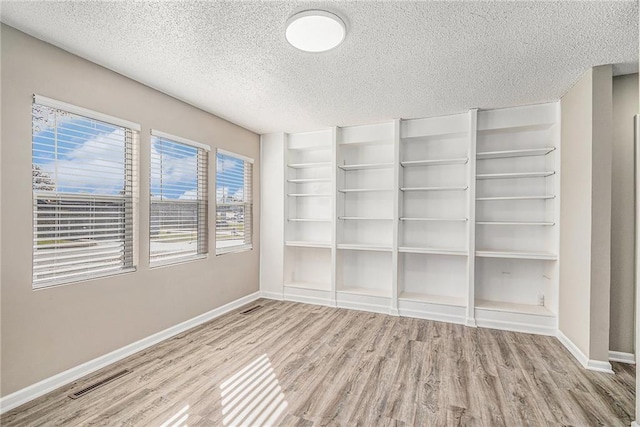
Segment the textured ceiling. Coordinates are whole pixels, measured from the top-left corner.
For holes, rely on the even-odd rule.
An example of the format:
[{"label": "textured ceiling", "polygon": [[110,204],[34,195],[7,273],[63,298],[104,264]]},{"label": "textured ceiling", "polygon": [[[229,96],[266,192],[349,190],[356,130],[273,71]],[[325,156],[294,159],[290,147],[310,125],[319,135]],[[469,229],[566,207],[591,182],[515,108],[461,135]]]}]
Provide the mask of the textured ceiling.
[{"label": "textured ceiling", "polygon": [[[385,121],[394,118],[415,118],[461,112],[473,107],[495,108],[557,100],[589,67],[609,63],[618,64],[614,70],[620,75],[638,70],[638,2],[338,2],[95,2],[2,2],[1,18],[2,22],[259,133],[314,130],[335,125],[352,125]],[[284,23],[293,12],[319,7],[337,13],[345,20],[348,30],[346,41],[334,50],[320,54],[303,53],[288,45],[284,37]]]}]

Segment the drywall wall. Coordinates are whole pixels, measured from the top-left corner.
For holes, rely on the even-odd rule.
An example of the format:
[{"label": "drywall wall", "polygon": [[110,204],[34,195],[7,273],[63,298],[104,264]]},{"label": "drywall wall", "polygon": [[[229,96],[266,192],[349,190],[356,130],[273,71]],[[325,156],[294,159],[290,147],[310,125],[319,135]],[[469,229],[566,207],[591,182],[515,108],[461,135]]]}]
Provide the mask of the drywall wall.
[{"label": "drywall wall", "polygon": [[633,125],[634,116],[639,113],[638,104],[638,74],[630,74],[613,78],[613,130],[612,175],[611,242],[611,284],[609,349],[613,351],[628,353],[634,353],[634,312],[635,308],[634,265],[634,133]]},{"label": "drywall wall", "polygon": [[[207,259],[153,269],[149,268],[149,171],[150,127],[237,153],[256,159],[253,186],[259,188],[259,136],[244,129],[85,60],[22,33],[2,24],[1,44],[2,76],[2,205],[1,218],[2,224],[1,395],[5,396],[20,389],[258,290],[260,191],[254,191],[254,247],[252,251],[215,256],[213,233],[211,233],[210,253]],[[139,262],[136,272],[36,291],[32,291],[31,276],[32,227],[31,218],[31,106],[34,93],[142,124],[140,136],[140,157]],[[209,223],[213,230],[215,212],[210,208]],[[214,156],[210,156],[210,172],[215,165]],[[210,188],[214,188],[214,174],[210,173]]]},{"label": "drywall wall", "polygon": [[612,143],[612,66],[593,67],[592,134],[592,170],[591,263],[591,282],[590,343],[589,360],[608,361],[609,357],[610,289],[611,217]]},{"label": "drywall wall", "polygon": [[612,71],[611,66],[600,66],[589,70],[561,99],[562,128],[561,143],[561,171],[560,258],[560,284],[559,329],[590,360],[608,364],[609,327],[611,193],[611,146],[612,96],[611,89]]},{"label": "drywall wall", "polygon": [[559,329],[582,351],[587,354],[589,346],[589,295],[588,288],[591,280],[590,269],[586,268],[591,262],[591,236],[589,231],[591,226],[591,191],[592,171],[591,167],[592,155],[590,142],[592,138],[591,115],[592,105],[592,70],[590,70],[561,98],[561,121],[562,125],[561,140],[561,198],[560,221],[560,258]]},{"label": "drywall wall", "polygon": [[261,135],[261,152],[262,164],[261,193],[270,195],[267,202],[262,204],[261,219],[261,240],[262,244],[260,266],[260,290],[271,298],[282,298],[284,252],[284,226],[283,222],[284,214],[284,152],[286,144],[286,136],[282,133]]}]

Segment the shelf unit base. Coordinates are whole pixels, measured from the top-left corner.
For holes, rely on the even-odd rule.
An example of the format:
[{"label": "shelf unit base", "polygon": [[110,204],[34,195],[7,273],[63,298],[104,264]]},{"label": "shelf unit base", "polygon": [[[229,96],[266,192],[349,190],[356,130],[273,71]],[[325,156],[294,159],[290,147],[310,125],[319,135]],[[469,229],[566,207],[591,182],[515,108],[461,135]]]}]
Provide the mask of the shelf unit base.
[{"label": "shelf unit base", "polygon": [[284,285],[284,300],[288,301],[304,303],[323,306],[336,307],[335,301],[332,297],[332,293],[330,290],[318,289],[314,289],[307,286],[312,286],[316,284],[300,283],[292,283]]},{"label": "shelf unit base", "polygon": [[400,316],[452,323],[466,325],[466,311],[465,302],[460,298],[438,296],[410,293],[402,293],[399,298],[398,303],[398,307]]},{"label": "shelf unit base", "polygon": [[546,308],[532,305],[516,304],[477,300],[475,310],[475,317],[477,325],[480,327],[551,336],[556,336],[557,332],[557,317]]},{"label": "shelf unit base", "polygon": [[391,297],[388,293],[371,289],[355,287],[351,288],[338,289],[336,299],[337,307],[386,314],[391,314]]},{"label": "shelf unit base", "polygon": [[[398,316],[407,317],[465,325],[469,327],[479,327],[550,336],[557,336],[557,317],[544,307],[494,302],[487,302],[484,308],[482,300],[477,301],[480,305],[475,308],[475,317],[466,317],[466,306],[460,306],[434,302],[439,299],[434,296],[423,295],[422,300],[411,294],[400,294],[397,311],[391,307],[391,297],[385,296],[379,291],[377,296],[375,290],[363,288],[348,288],[337,291],[335,300],[331,298],[332,294],[329,290],[304,289],[304,284],[286,284],[284,288],[283,300],[308,304],[341,308]],[[262,294],[264,298],[279,299],[267,294]],[[505,307],[492,307],[492,305],[505,305]]]}]

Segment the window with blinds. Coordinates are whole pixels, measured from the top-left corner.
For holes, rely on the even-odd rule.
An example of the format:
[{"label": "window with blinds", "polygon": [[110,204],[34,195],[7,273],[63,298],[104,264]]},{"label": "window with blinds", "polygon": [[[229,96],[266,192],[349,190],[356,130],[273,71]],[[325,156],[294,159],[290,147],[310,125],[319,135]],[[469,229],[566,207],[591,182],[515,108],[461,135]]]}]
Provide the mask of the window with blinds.
[{"label": "window with blinds", "polygon": [[33,200],[33,288],[35,289],[134,270],[135,263],[134,230],[134,202],[137,197],[135,159],[139,126],[130,122],[36,95],[32,107],[32,178]]},{"label": "window with blinds", "polygon": [[252,249],[252,178],[253,160],[242,156],[224,151],[219,149],[217,153],[216,172],[216,254],[247,249]]},{"label": "window with blinds", "polygon": [[150,212],[150,262],[151,266],[180,262],[205,256],[208,251],[207,203],[208,157],[209,146],[192,141],[152,130],[151,147],[150,186],[151,193]]}]

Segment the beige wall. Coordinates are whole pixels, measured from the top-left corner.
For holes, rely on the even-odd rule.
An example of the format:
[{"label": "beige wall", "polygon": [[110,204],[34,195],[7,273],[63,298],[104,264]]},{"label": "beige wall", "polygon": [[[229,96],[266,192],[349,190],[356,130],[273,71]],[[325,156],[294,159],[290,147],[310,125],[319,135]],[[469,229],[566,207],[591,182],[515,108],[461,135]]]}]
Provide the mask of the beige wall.
[{"label": "beige wall", "polygon": [[611,195],[612,159],[612,65],[593,67],[592,134],[592,201],[591,232],[592,236],[591,245],[591,283],[590,342],[589,359],[600,361],[609,361],[610,287],[611,269],[610,265],[611,243]]},{"label": "beige wall", "polygon": [[[28,36],[2,24],[1,44],[2,82],[2,209],[1,350],[2,364],[1,395],[5,396],[17,390],[203,313],[258,290],[259,252],[259,137],[255,134],[106,69]],[[36,291],[31,287],[31,106],[34,93],[140,123],[140,159],[139,262],[138,272]],[[159,130],[233,151],[256,159],[254,174],[254,250],[216,257],[212,238],[209,259],[153,269],[148,266],[149,135],[150,127]],[[211,209],[209,227],[213,227],[214,213]],[[209,167],[215,165],[213,155]]]},{"label": "beige wall", "polygon": [[261,240],[263,244],[261,253],[260,272],[260,289],[274,298],[281,298],[283,294],[284,272],[283,268],[284,262],[284,204],[285,160],[284,152],[286,145],[286,135],[282,133],[261,135],[261,154],[263,167],[261,181],[261,191],[269,196],[268,203],[262,204],[261,219],[262,223],[261,232]]},{"label": "beige wall", "polygon": [[634,265],[634,142],[633,119],[638,112],[638,74],[613,77],[613,131],[611,241],[611,276],[610,327],[609,346],[610,350],[634,354],[634,312],[635,308]]},{"label": "beige wall", "polygon": [[591,235],[589,231],[591,226],[591,168],[592,154],[590,142],[592,138],[591,115],[592,105],[592,70],[590,70],[561,98],[561,172],[560,248],[559,329],[587,355],[589,346],[589,298],[588,285],[591,280],[590,264],[591,260]]},{"label": "beige wall", "polygon": [[608,362],[610,258],[611,142],[611,66],[601,66],[589,70],[561,99],[562,123],[561,160],[560,273],[559,329],[566,336],[591,360]]}]

